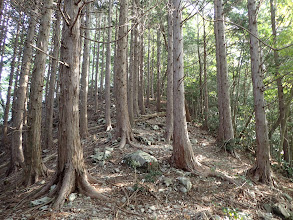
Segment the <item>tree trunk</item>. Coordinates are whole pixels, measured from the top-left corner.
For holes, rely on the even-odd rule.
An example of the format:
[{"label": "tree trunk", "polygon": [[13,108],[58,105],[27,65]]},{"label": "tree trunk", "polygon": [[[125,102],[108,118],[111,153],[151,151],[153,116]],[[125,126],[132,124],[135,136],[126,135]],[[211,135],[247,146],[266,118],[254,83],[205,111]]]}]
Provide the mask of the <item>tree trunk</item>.
[{"label": "tree trunk", "polygon": [[[134,59],[133,63],[134,69],[132,75],[133,73],[133,113],[134,117],[137,117],[139,115],[138,96],[138,82],[139,76],[138,78],[139,72],[139,51],[140,53],[139,46],[140,48],[139,41],[139,25],[137,24],[135,24],[134,31]],[[133,6],[135,9],[135,16],[138,17],[138,8],[137,10],[138,4],[138,0],[134,0],[133,5]],[[134,21],[134,22],[138,22],[138,18],[137,17]]]},{"label": "tree trunk", "polygon": [[[151,55],[152,53],[151,58],[152,56],[151,61],[151,77],[150,75],[151,81],[151,96],[152,98],[156,97],[154,95],[154,60],[155,52],[153,44],[152,47],[152,51]],[[155,37],[153,34],[153,38],[152,42],[155,42]]]},{"label": "tree trunk", "polygon": [[85,38],[84,41],[84,45],[83,58],[81,76],[81,81],[80,102],[80,134],[81,138],[86,138],[88,135],[88,125],[87,108],[88,88],[89,62],[90,54],[89,56],[90,51],[90,47],[89,43],[90,43],[88,39],[86,39],[90,37],[90,33],[89,29],[91,24],[90,6],[89,2],[86,6],[86,20],[85,25],[86,29],[84,31]]},{"label": "tree trunk", "polygon": [[160,27],[158,27],[157,32],[157,86],[156,91],[157,89],[156,99],[157,103],[156,108],[157,108],[157,112],[160,112],[161,108],[160,100],[161,96],[160,91],[160,82],[161,66],[161,49],[160,32]]},{"label": "tree trunk", "polygon": [[[280,124],[281,125],[280,130],[280,146],[278,154],[278,160],[281,161],[281,151],[283,150],[284,154],[284,158],[286,162],[289,162],[289,151],[288,146],[289,146],[287,138],[283,138],[285,137],[286,123],[285,111],[284,94],[282,82],[282,77],[280,76],[279,69],[280,64],[279,59],[279,54],[277,50],[274,50],[274,57],[275,71],[275,75],[277,79],[278,95],[279,113],[281,121]],[[277,40],[276,21],[275,14],[276,8],[274,4],[274,0],[270,0],[271,21],[273,36],[273,38],[274,46],[277,47]]]},{"label": "tree trunk", "polygon": [[[197,50],[198,56],[199,74],[199,96],[198,100],[199,112],[200,115],[203,114],[203,88],[202,71],[203,73],[202,67],[202,63],[200,49],[200,30],[198,14],[197,15]],[[204,21],[204,18],[203,19]]]},{"label": "tree trunk", "polygon": [[14,45],[13,56],[12,56],[10,72],[8,89],[7,91],[6,104],[4,113],[3,128],[3,142],[4,146],[6,146],[8,142],[8,120],[10,108],[11,98],[11,93],[14,75],[15,69],[15,65],[17,54],[18,45],[19,41],[20,26],[19,22],[17,25],[17,29],[15,35],[14,41]]},{"label": "tree trunk", "polygon": [[121,137],[120,148],[124,147],[127,141],[130,142],[132,138],[132,133],[131,128],[128,111],[127,94],[127,74],[126,70],[127,60],[127,36],[126,38],[127,30],[127,26],[125,25],[127,22],[127,18],[128,4],[127,0],[120,0],[120,10],[119,23],[118,38],[117,59],[117,96],[118,94],[117,103],[117,111],[120,114],[116,114],[117,120],[117,126],[116,131],[117,137]]},{"label": "tree trunk", "polygon": [[112,2],[113,1],[109,0],[109,4],[108,23],[109,26],[108,31],[108,40],[107,47],[106,62],[105,81],[105,101],[106,105],[105,110],[106,130],[108,131],[112,129],[111,122],[111,109],[110,90],[110,84],[111,64],[111,42],[110,44],[112,37],[112,28],[111,30],[112,20],[111,16],[112,10]]},{"label": "tree trunk", "polygon": [[265,111],[264,92],[264,88],[263,81],[260,70],[260,61],[258,39],[254,36],[258,36],[255,0],[248,0],[249,31],[251,32],[250,37],[250,44],[251,66],[251,71],[253,86],[254,105],[255,111],[256,142],[257,144],[256,161],[254,166],[249,170],[249,174],[253,176],[258,181],[265,183],[270,183],[271,181],[270,155],[267,127],[266,116]]},{"label": "tree trunk", "polygon": [[6,173],[8,175],[15,171],[19,166],[23,166],[24,162],[23,145],[22,146],[23,138],[22,134],[23,130],[24,113],[26,108],[25,105],[27,94],[28,77],[31,67],[32,49],[31,44],[33,44],[36,25],[36,21],[35,18],[31,17],[30,20],[23,52],[21,68],[19,82],[19,86],[16,93],[15,113],[14,114],[12,127],[13,127],[12,137],[11,154],[10,165]]},{"label": "tree trunk", "polygon": [[173,133],[173,26],[172,7],[172,0],[169,0],[168,5],[168,53],[167,74],[167,95],[166,124],[165,138],[167,143],[170,143]]},{"label": "tree trunk", "polygon": [[47,148],[52,148],[53,146],[53,129],[54,107],[54,97],[56,81],[56,76],[58,68],[58,63],[60,47],[60,43],[61,21],[60,12],[57,10],[55,13],[56,21],[55,19],[54,31],[53,42],[54,46],[52,56],[58,59],[52,59],[51,69],[51,73],[49,86],[49,90],[47,99],[46,104],[47,102],[47,109],[45,123],[45,134],[44,147]]},{"label": "tree trunk", "polygon": [[49,193],[51,197],[56,195],[56,199],[53,204],[52,209],[60,209],[64,203],[65,199],[73,192],[77,190],[82,193],[93,198],[104,199],[106,198],[98,193],[94,187],[90,185],[89,181],[96,182],[88,173],[85,167],[83,155],[83,151],[80,140],[79,129],[79,111],[78,107],[79,101],[79,83],[80,41],[80,25],[81,21],[79,12],[83,2],[78,3],[78,4],[70,0],[64,0],[64,7],[69,18],[73,18],[64,23],[62,31],[61,52],[61,60],[68,65],[61,65],[60,72],[60,95],[59,116],[58,143],[58,164],[56,173],[51,182],[50,182],[35,196],[38,196],[48,191],[53,184],[57,185],[54,190]]},{"label": "tree trunk", "polygon": [[[98,41],[97,45],[96,62],[96,67],[95,84],[95,96],[94,94],[95,100],[95,105],[94,103],[95,109],[95,113],[98,113],[98,101],[99,103],[98,96],[99,92],[98,91],[98,81],[99,67],[100,59],[99,61],[100,57],[100,44]],[[98,21],[98,28],[102,27],[101,26],[101,15],[97,15],[99,16]],[[101,32],[102,31],[98,30],[98,36],[97,40],[99,41],[100,40],[100,36]]]},{"label": "tree trunk", "polygon": [[207,76],[207,50],[206,33],[205,21],[203,18],[203,26],[204,32],[203,39],[204,49],[203,66],[204,79],[203,86],[203,114],[204,118],[203,127],[204,129],[208,130],[208,113],[209,109],[208,102],[208,93]]},{"label": "tree trunk", "polygon": [[[104,80],[104,65],[105,49],[105,31],[103,31],[102,37],[103,41],[102,39],[103,42],[102,45],[103,43],[102,48],[102,61],[101,65],[100,80],[100,89],[101,93],[103,92]],[[105,20],[107,19],[103,18],[103,22],[104,26],[103,24],[104,29],[103,30],[105,29],[105,22],[106,24]]]},{"label": "tree trunk", "polygon": [[148,44],[147,59],[147,92],[146,107],[149,108],[150,104],[150,38],[151,36],[150,31],[149,29],[148,38]]},{"label": "tree trunk", "polygon": [[[133,125],[134,121],[134,107],[133,103],[134,91],[134,86],[133,88],[134,82],[134,74],[135,70],[134,65],[134,32],[136,32],[132,29],[131,33],[130,42],[129,62],[129,66],[128,71],[129,69],[128,87],[128,111],[131,125]],[[132,16],[134,16],[134,6],[132,9]],[[118,56],[117,54],[117,58],[118,60]],[[134,25],[136,24],[131,24]],[[117,94],[118,96],[118,91]]]},{"label": "tree trunk", "polygon": [[[139,106],[140,112],[143,116],[145,113],[144,95],[145,86],[144,81],[144,38],[143,40],[144,34],[144,23],[145,22],[141,21],[142,23],[140,27],[140,58],[139,83],[139,87],[140,89],[138,91],[139,97],[138,102],[139,100]],[[143,13],[143,8],[141,8],[140,17]],[[140,6],[143,7],[142,3]]]},{"label": "tree trunk", "polygon": [[182,169],[191,171],[195,169],[195,162],[196,162],[191,144],[189,139],[186,120],[184,102],[184,84],[182,79],[184,78],[183,57],[183,41],[182,26],[181,22],[182,18],[182,9],[180,3],[182,2],[179,0],[173,0],[174,7],[173,18],[173,72],[173,77],[174,82],[173,89],[174,93],[173,95],[174,99],[173,100],[176,105],[174,105],[174,123],[173,142],[173,146],[172,161],[176,167]]},{"label": "tree trunk", "polygon": [[34,68],[32,74],[29,101],[28,131],[28,139],[26,151],[25,156],[26,168],[24,172],[24,184],[29,185],[33,184],[38,181],[39,177],[46,175],[47,169],[43,163],[41,155],[42,154],[41,147],[41,133],[42,111],[43,86],[44,82],[44,75],[46,64],[46,55],[48,48],[52,10],[53,4],[53,0],[45,0],[42,10],[42,18],[41,20],[39,34],[37,42],[37,47],[43,51],[37,50],[34,62]]},{"label": "tree trunk", "polygon": [[228,74],[227,65],[226,52],[224,27],[223,14],[223,4],[222,0],[215,0],[216,14],[215,13],[217,22],[215,22],[216,28],[215,27],[216,33],[216,44],[217,48],[216,50],[218,58],[217,61],[217,67],[219,70],[217,77],[218,83],[218,98],[221,103],[219,106],[219,114],[220,120],[219,130],[219,135],[221,135],[219,138],[220,144],[225,143],[225,146],[229,147],[225,149],[234,155],[234,133],[232,123],[229,87]]}]

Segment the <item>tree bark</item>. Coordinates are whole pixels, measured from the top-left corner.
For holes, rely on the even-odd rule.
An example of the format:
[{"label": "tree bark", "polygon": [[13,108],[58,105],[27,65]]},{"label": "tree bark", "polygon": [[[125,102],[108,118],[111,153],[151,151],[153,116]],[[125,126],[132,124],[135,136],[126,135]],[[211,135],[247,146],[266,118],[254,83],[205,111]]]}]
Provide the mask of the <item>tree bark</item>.
[{"label": "tree bark", "polygon": [[[134,82],[134,74],[135,70],[134,65],[134,32],[136,32],[132,29],[131,33],[130,42],[129,62],[129,66],[128,71],[129,71],[128,86],[128,111],[131,125],[133,125],[134,121],[134,107],[133,103],[134,91],[134,86],[133,88]],[[134,16],[134,6],[132,9],[132,16]],[[118,56],[117,54],[117,58],[118,60]],[[131,24],[134,25],[136,24]],[[118,96],[118,93],[117,94]]]},{"label": "tree bark", "polygon": [[[98,41],[97,45],[96,62],[96,66],[95,83],[95,96],[94,94],[95,100],[95,105],[94,103],[95,109],[95,113],[98,113],[98,101],[99,103],[98,94],[99,94],[98,89],[98,76],[99,72],[100,56],[100,44]],[[98,28],[102,27],[101,26],[101,15],[97,15],[99,16],[98,21]],[[101,32],[102,31],[98,30],[98,37],[97,39],[99,42],[100,38]]]},{"label": "tree bark", "polygon": [[105,81],[105,103],[106,105],[105,110],[106,130],[108,131],[112,129],[111,122],[111,109],[110,90],[110,84],[111,64],[111,42],[110,44],[112,37],[112,31],[111,27],[112,23],[112,19],[111,15],[112,11],[112,2],[113,1],[109,0],[109,4],[108,23],[109,26],[108,31],[108,40],[107,47],[106,62]]},{"label": "tree bark", "polygon": [[174,9],[173,16],[173,75],[174,84],[173,87],[174,96],[173,102],[177,104],[174,107],[174,121],[173,144],[173,151],[171,159],[175,166],[176,167],[182,169],[190,171],[196,169],[196,162],[191,144],[189,139],[187,127],[185,111],[184,102],[184,85],[183,80],[184,76],[183,59],[183,42],[182,25],[181,23],[182,19],[182,15],[181,0],[173,0]]},{"label": "tree bark", "polygon": [[[102,50],[102,61],[101,65],[100,80],[100,89],[101,93],[102,93],[104,86],[104,65],[105,61],[104,63],[105,51],[105,31],[103,31],[102,37],[103,41]],[[103,22],[104,25],[103,26],[105,29],[105,22],[106,24],[105,20],[106,20],[104,17]]]},{"label": "tree bark", "polygon": [[149,108],[150,104],[150,38],[151,36],[150,31],[149,29],[148,38],[148,45],[147,49],[148,47],[147,56],[147,89],[146,94],[147,92],[146,96],[147,94],[146,103],[146,107]]},{"label": "tree bark", "polygon": [[[140,50],[139,39],[139,25],[137,24],[135,24],[134,29],[134,59],[133,63],[134,69],[132,75],[133,73],[133,113],[134,117],[137,117],[139,115],[138,96],[138,89],[139,71],[139,54]],[[135,9],[134,13],[136,17],[138,17],[138,0],[134,0],[134,2],[133,6]],[[135,18],[134,21],[135,22],[137,23],[139,18]]]},{"label": "tree bark", "polygon": [[173,133],[173,82],[173,20],[172,13],[173,15],[172,6],[172,0],[169,0],[168,5],[168,53],[167,74],[167,95],[166,124],[165,138],[167,143],[170,143]]},{"label": "tree bark", "polygon": [[226,150],[234,155],[234,132],[232,124],[231,110],[230,99],[229,86],[227,65],[226,52],[225,37],[225,33],[223,14],[223,4],[222,0],[215,0],[215,8],[216,6],[215,13],[217,22],[215,22],[216,29],[216,45],[217,49],[216,50],[218,58],[217,61],[217,67],[219,70],[217,77],[218,83],[218,98],[220,103],[219,106],[219,115],[220,119],[219,130],[219,139],[221,146],[224,141],[226,147],[227,145],[228,147]]},{"label": "tree bark", "polygon": [[120,146],[118,147],[123,148],[128,140],[129,143],[133,137],[132,133],[131,128],[128,111],[127,94],[127,74],[126,70],[127,62],[127,36],[126,38],[127,30],[127,26],[125,25],[127,22],[128,0],[120,0],[120,9],[119,22],[118,39],[117,46],[118,46],[117,51],[117,96],[118,94],[117,103],[117,111],[120,114],[116,114],[117,120],[117,124],[116,133],[117,137],[121,137]]},{"label": "tree bark", "polygon": [[90,55],[89,57],[90,49],[89,40],[87,39],[86,38],[90,37],[90,32],[88,28],[90,28],[91,22],[90,8],[90,4],[89,2],[86,6],[86,18],[85,25],[86,29],[84,31],[85,38],[84,41],[84,45],[83,58],[81,76],[81,81],[80,102],[80,134],[81,138],[86,138],[88,135],[88,123],[87,108],[88,88],[89,67],[89,61]]},{"label": "tree bark", "polygon": [[266,117],[265,111],[264,92],[264,87],[263,82],[262,75],[260,71],[260,60],[258,39],[254,36],[258,36],[255,0],[248,0],[249,29],[251,33],[250,36],[250,44],[251,66],[251,71],[253,87],[254,104],[255,114],[256,141],[257,145],[256,160],[255,165],[249,170],[249,174],[253,176],[256,180],[267,184],[271,182],[270,154],[268,137]]},{"label": "tree bark", "polygon": [[54,31],[53,42],[54,46],[52,56],[58,59],[52,59],[51,69],[51,73],[49,86],[49,90],[47,99],[46,103],[47,105],[47,109],[45,123],[45,134],[44,147],[47,148],[52,148],[53,146],[53,129],[54,107],[54,96],[56,84],[56,76],[58,68],[58,62],[60,49],[60,45],[61,19],[60,12],[56,9],[55,15],[56,21],[55,19]]},{"label": "tree bark", "polygon": [[[144,78],[144,37],[144,23],[145,22],[141,21],[142,23],[140,26],[140,58],[139,77],[139,86],[138,93],[139,97],[138,102],[139,100],[139,106],[140,112],[143,116],[145,113],[144,94],[145,87]],[[143,3],[140,4],[141,7],[139,15],[140,17],[143,13]]]},{"label": "tree bark", "polygon": [[157,86],[156,90],[157,90],[156,96],[157,106],[156,104],[157,112],[160,112],[161,108],[161,100],[160,87],[161,89],[160,84],[161,64],[161,49],[160,32],[160,27],[158,27],[157,32]]},{"label": "tree bark", "polygon": [[45,0],[42,10],[42,18],[41,20],[39,34],[37,42],[37,47],[45,52],[37,50],[34,62],[34,68],[32,74],[30,91],[29,102],[28,129],[28,139],[26,151],[25,156],[26,167],[24,173],[24,184],[29,185],[33,184],[38,181],[39,177],[46,175],[47,169],[43,163],[41,155],[42,154],[41,147],[41,133],[42,111],[43,86],[44,82],[44,75],[46,64],[46,55],[48,48],[50,29],[52,10],[53,4],[53,0]]},{"label": "tree bark", "polygon": [[206,33],[205,21],[203,18],[203,31],[204,29],[203,36],[204,51],[203,64],[203,74],[204,78],[203,87],[203,114],[204,118],[203,127],[204,129],[208,130],[208,113],[209,109],[208,102],[208,93],[207,76],[207,50]]}]

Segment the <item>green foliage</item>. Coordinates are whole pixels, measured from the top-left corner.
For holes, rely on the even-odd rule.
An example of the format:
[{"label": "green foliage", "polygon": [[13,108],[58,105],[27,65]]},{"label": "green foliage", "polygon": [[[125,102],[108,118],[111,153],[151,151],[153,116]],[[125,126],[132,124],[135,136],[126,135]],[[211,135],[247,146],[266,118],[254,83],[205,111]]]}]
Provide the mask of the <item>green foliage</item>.
[{"label": "green foliage", "polygon": [[222,209],[223,211],[229,219],[233,219],[244,220],[248,218],[250,216],[246,215],[248,214],[242,213],[236,208],[237,209],[226,207]]},{"label": "green foliage", "polygon": [[150,170],[149,173],[146,174],[144,178],[146,182],[149,182],[154,183],[157,179],[158,177],[162,175],[162,173],[158,170]]}]

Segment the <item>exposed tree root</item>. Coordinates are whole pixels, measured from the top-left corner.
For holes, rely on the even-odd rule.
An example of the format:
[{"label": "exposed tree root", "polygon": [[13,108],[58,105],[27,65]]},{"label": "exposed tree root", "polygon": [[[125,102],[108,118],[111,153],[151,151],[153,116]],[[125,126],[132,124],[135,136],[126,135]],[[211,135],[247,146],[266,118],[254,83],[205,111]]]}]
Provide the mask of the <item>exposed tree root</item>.
[{"label": "exposed tree root", "polygon": [[270,170],[266,170],[263,172],[261,172],[261,170],[256,164],[255,166],[248,170],[247,172],[247,176],[253,180],[253,181],[263,183],[268,185],[272,185],[274,181],[271,175],[272,172],[269,167],[268,169]]}]

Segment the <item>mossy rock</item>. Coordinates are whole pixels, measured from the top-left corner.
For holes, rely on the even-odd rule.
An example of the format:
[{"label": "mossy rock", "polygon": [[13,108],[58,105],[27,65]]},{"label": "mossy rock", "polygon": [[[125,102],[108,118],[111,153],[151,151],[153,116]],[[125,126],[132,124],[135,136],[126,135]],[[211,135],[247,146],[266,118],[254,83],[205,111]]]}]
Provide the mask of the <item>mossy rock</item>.
[{"label": "mossy rock", "polygon": [[151,171],[158,170],[159,166],[157,159],[153,156],[143,151],[139,150],[139,151],[134,152],[127,155],[124,158],[125,163],[131,167],[141,169],[145,171]]}]

